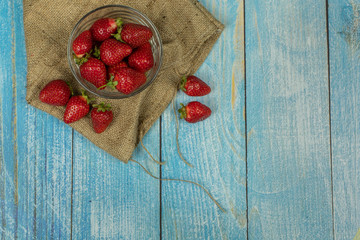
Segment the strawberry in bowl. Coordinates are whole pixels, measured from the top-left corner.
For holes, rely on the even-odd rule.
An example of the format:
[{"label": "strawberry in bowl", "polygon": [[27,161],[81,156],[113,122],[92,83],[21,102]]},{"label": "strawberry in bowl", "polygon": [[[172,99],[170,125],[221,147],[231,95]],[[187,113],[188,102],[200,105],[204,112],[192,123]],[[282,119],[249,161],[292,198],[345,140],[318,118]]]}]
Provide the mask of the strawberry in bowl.
[{"label": "strawberry in bowl", "polygon": [[76,80],[89,92],[98,96],[105,98],[119,99],[133,96],[147,88],[155,79],[160,69],[162,60],[162,44],[160,36],[154,24],[144,15],[138,11],[129,7],[120,5],[112,5],[98,8],[85,15],[75,26],[69,38],[67,55],[70,68]]}]

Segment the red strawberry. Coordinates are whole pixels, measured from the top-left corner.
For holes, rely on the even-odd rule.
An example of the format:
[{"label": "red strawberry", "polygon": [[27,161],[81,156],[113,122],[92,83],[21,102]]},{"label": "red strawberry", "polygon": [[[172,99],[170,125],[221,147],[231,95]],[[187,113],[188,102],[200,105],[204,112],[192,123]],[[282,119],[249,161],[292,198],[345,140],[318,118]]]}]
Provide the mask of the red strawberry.
[{"label": "red strawberry", "polygon": [[94,58],[89,58],[85,63],[80,66],[80,72],[82,77],[94,85],[98,88],[99,88],[107,83],[107,73],[106,68],[102,61],[98,59]]},{"label": "red strawberry", "polygon": [[211,88],[204,82],[200,79],[195,76],[191,76],[185,77],[185,75],[182,79],[180,87],[180,89],[184,91],[185,93],[186,94],[190,96],[203,96],[208,94],[211,92]]},{"label": "red strawberry", "polygon": [[90,52],[91,48],[92,50],[93,42],[92,37],[90,32],[91,31],[87,30],[83,32],[73,41],[73,43],[72,48],[77,58],[81,58],[85,56],[86,53]]},{"label": "red strawberry", "polygon": [[133,69],[126,67],[118,70],[114,77],[107,85],[114,89],[116,88],[119,91],[125,94],[130,94],[146,82],[146,75]]},{"label": "red strawberry", "polygon": [[133,52],[129,57],[128,59],[128,63],[130,67],[141,72],[145,72],[149,70],[153,67],[154,63],[153,52],[152,54],[151,44],[148,42],[135,49]]},{"label": "red strawberry", "polygon": [[100,49],[100,57],[101,59],[106,65],[111,66],[118,64],[120,62],[126,57],[131,54],[132,50],[130,46],[115,39],[107,39],[101,44]]},{"label": "red strawberry", "polygon": [[71,97],[67,104],[64,115],[64,122],[68,124],[77,121],[88,114],[90,108],[89,104],[91,100],[85,93],[86,92],[82,91],[82,95],[74,96]]},{"label": "red strawberry", "polygon": [[113,119],[113,112],[109,109],[111,109],[111,105],[102,103],[100,104],[93,105],[93,109],[91,111],[91,117],[94,131],[97,133],[103,133],[112,121]]},{"label": "red strawberry", "polygon": [[115,74],[119,69],[124,67],[128,67],[128,65],[125,61],[121,61],[121,62],[115,65],[108,68],[108,79],[110,79],[111,75],[115,76]]},{"label": "red strawberry", "polygon": [[69,99],[71,95],[71,90],[69,86],[65,81],[61,80],[54,80],[50,82],[40,91],[39,98],[42,102],[49,104],[59,106],[65,106]]},{"label": "red strawberry", "polygon": [[211,109],[205,105],[200,103],[200,102],[195,101],[188,103],[185,107],[182,103],[181,106],[182,106],[178,111],[180,114],[181,119],[185,119],[186,121],[190,123],[194,123],[205,120],[207,118],[211,115]]},{"label": "red strawberry", "polygon": [[102,18],[94,22],[90,29],[90,31],[94,40],[97,41],[101,42],[111,37],[112,34],[116,33],[117,29],[117,27],[121,25],[122,23],[123,22],[119,19],[107,18]]},{"label": "red strawberry", "polygon": [[116,39],[121,40],[125,42],[131,46],[133,48],[139,47],[147,42],[152,38],[153,34],[150,28],[147,27],[142,25],[131,23],[125,23],[127,24],[123,24],[121,30],[115,35],[114,36]]}]

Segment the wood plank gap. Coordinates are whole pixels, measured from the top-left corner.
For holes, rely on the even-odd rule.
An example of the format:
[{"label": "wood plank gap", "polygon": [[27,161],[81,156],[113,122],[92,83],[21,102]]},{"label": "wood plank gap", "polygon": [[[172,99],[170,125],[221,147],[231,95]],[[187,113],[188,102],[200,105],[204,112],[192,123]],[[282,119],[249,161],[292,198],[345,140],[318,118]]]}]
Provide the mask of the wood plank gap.
[{"label": "wood plank gap", "polygon": [[[1,235],[1,239],[5,239],[6,235],[6,231],[5,230],[6,226],[5,209],[5,184],[6,180],[5,171],[5,167],[4,146],[3,141],[4,143],[3,134],[3,128],[2,126],[3,122],[2,115],[1,113],[0,115],[0,164],[0,179],[2,175],[3,177],[0,181],[0,191],[0,199],[3,200],[0,204],[1,214],[1,227],[2,231]],[[0,97],[0,112],[2,113],[2,100]]]},{"label": "wood plank gap", "polygon": [[70,240],[72,239],[73,222],[73,169],[74,163],[73,165],[74,159],[74,129],[72,129],[72,135],[71,142],[72,142],[71,149],[71,205],[70,222]]},{"label": "wood plank gap", "polygon": [[[37,214],[36,212],[37,208],[37,189],[36,178],[37,160],[38,160],[36,152],[37,147],[36,146],[36,141],[34,141],[35,156],[34,167],[34,201],[34,205],[33,216],[34,214],[33,221],[33,227],[34,239],[37,239],[37,228],[36,224]],[[35,128],[36,130],[37,122],[37,118],[34,119]]]},{"label": "wood plank gap", "polygon": [[12,73],[12,99],[13,97],[12,106],[12,119],[13,137],[14,147],[13,145],[14,176],[14,204],[15,202],[14,211],[14,218],[15,223],[14,234],[14,238],[17,239],[18,237],[18,204],[19,200],[18,193],[18,154],[17,147],[18,149],[17,138],[17,96],[16,73],[16,65],[15,61],[16,53],[16,45],[15,22],[14,3],[12,0],[11,9],[11,51]]},{"label": "wood plank gap", "polygon": [[330,155],[330,167],[331,173],[330,171],[331,179],[331,197],[332,219],[332,223],[333,239],[335,240],[335,227],[334,220],[335,222],[334,213],[334,197],[333,172],[333,168],[332,147],[332,139],[331,112],[331,86],[330,79],[331,75],[330,64],[330,50],[329,29],[329,5],[328,0],[325,0],[326,6],[326,22],[327,42],[327,49],[328,75],[328,96],[329,116],[329,141],[330,147],[329,145]]},{"label": "wood plank gap", "polygon": [[[1,184],[0,193],[0,199],[3,200],[0,207],[1,207],[1,213],[2,223],[1,228],[2,230],[1,239],[5,239],[6,235],[6,226],[5,209],[5,183],[6,179],[5,176],[5,172],[4,173],[2,181],[3,179],[3,184]],[[1,156],[0,169],[0,177],[1,175],[1,166],[3,166],[2,170],[3,168],[4,170],[2,171],[5,171],[5,167],[5,163],[4,158],[5,157]]]},{"label": "wood plank gap", "polygon": [[243,19],[244,25],[243,29],[244,39],[244,48],[243,53],[244,51],[244,111],[245,131],[245,165],[246,171],[245,178],[245,182],[246,192],[245,190],[246,198],[246,239],[248,240],[249,238],[249,221],[248,200],[248,174],[247,153],[248,142],[247,121],[247,105],[246,84],[246,79],[247,81],[246,74],[246,25],[245,10],[246,0],[244,0],[243,3]]},{"label": "wood plank gap", "polygon": [[[0,205],[1,211],[1,218],[2,222],[1,227],[2,228],[1,239],[5,239],[6,235],[6,231],[5,230],[6,226],[5,209],[5,185],[6,181],[5,170],[5,161],[4,152],[3,145],[4,147],[3,141],[4,143],[3,134],[3,128],[2,126],[3,122],[2,118],[2,114],[0,114],[0,134],[1,132],[0,141],[0,147],[1,145],[0,152],[0,177],[2,176],[4,177],[0,180],[0,184],[2,182],[0,186],[0,199],[3,200]],[[2,100],[0,97],[0,112],[4,112],[2,110]]]},{"label": "wood plank gap", "polygon": [[[159,203],[160,207],[159,214],[160,214],[159,221],[159,232],[160,230],[159,236],[160,240],[162,240],[162,182],[163,181],[159,180]],[[162,162],[162,125],[162,116],[160,116],[159,131],[159,152],[160,150],[159,157],[159,161]],[[159,168],[160,168],[159,173],[159,177],[161,180],[162,176],[162,165],[160,165]]]}]

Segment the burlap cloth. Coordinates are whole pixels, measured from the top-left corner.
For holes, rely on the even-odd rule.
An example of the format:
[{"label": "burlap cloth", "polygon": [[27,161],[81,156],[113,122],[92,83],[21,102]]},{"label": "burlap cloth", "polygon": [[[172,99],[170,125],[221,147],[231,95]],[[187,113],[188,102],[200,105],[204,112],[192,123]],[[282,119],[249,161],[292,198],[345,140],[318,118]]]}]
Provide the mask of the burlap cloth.
[{"label": "burlap cloth", "polygon": [[203,62],[222,31],[223,27],[201,4],[194,0],[125,0],[121,1],[107,0],[100,1],[96,0],[24,0],[24,22],[28,63],[27,86],[27,98],[28,103],[62,120],[65,107],[55,107],[43,103],[38,99],[39,92],[48,82],[54,79],[62,79],[70,81],[76,90],[81,90],[71,73],[67,60],[66,52],[68,38],[73,28],[79,19],[88,12],[98,7],[111,4],[118,4],[130,6],[142,12],[152,20],[159,30],[163,43],[163,65],[157,78],[150,87],[138,95],[122,100],[112,100],[97,98],[96,102],[106,101],[112,105],[114,114],[114,120],[107,130],[101,134],[96,134],[92,128],[90,117],[89,116],[69,125],[86,137],[96,145],[122,161],[127,162],[131,156],[133,151],[138,143],[166,108],[174,96],[177,90],[177,85],[181,76],[194,73]]}]

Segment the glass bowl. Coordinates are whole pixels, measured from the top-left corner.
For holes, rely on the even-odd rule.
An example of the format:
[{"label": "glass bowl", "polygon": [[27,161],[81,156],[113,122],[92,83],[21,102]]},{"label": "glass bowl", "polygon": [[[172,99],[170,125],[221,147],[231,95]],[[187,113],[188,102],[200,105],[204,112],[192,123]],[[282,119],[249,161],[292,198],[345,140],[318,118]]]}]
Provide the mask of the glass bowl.
[{"label": "glass bowl", "polygon": [[[70,68],[75,78],[80,84],[84,88],[89,92],[102,98],[119,99],[130,97],[139,93],[148,87],[155,79],[160,69],[162,61],[162,44],[159,32],[149,18],[135,9],[121,5],[109,5],[100,7],[91,11],[81,18],[74,28],[70,35],[67,48],[67,57]],[[101,90],[97,89],[94,85],[82,78],[80,72],[79,67],[75,62],[72,47],[73,42],[78,35],[84,31],[89,29],[95,21],[101,18],[121,18],[124,23],[134,23],[144,25],[150,28],[153,33],[153,37],[149,41],[152,47],[154,62],[154,66],[146,73],[147,81],[141,86],[133,92],[127,95],[115,90],[108,88]]]}]

